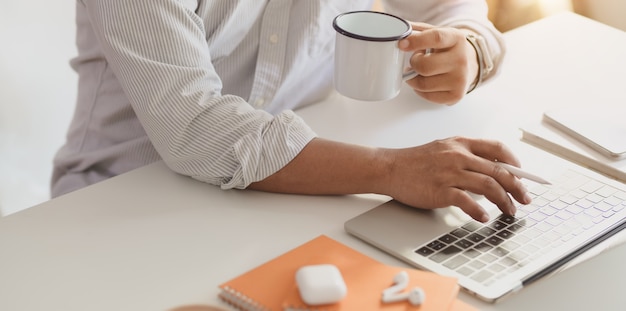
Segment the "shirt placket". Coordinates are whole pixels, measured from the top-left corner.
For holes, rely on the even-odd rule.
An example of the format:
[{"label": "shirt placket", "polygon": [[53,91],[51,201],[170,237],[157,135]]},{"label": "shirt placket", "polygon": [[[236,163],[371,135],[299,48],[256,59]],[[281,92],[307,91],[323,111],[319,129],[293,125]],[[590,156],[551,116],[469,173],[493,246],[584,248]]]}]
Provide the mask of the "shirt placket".
[{"label": "shirt placket", "polygon": [[289,15],[292,0],[270,0],[267,5],[262,18],[259,45],[255,75],[250,97],[250,103],[256,108],[262,108],[270,104],[278,89],[282,81],[285,61],[286,57],[287,37],[290,14]]}]

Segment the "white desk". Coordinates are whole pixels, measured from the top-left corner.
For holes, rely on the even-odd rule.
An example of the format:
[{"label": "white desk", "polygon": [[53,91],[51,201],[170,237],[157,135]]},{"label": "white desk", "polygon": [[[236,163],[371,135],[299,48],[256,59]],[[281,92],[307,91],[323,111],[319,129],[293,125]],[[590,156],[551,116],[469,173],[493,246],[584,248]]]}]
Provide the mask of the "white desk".
[{"label": "white desk", "polygon": [[[172,173],[161,163],[157,163],[0,219],[0,310],[165,310],[192,304],[226,306],[217,299],[217,285],[320,234],[326,234],[383,262],[401,265],[399,261],[345,233],[342,226],[345,221],[385,201],[386,197],[370,195],[354,196],[306,196],[274,194],[251,191],[225,191]],[[626,69],[626,34],[572,14],[563,14],[508,32],[509,54],[502,76],[478,90],[454,107],[441,107],[422,102],[408,90],[389,103],[361,103],[334,96],[322,103],[302,109],[300,113],[321,136],[357,143],[395,147],[419,144],[454,134],[502,139],[516,151],[527,168],[537,171],[564,164],[562,160],[520,142],[517,127],[527,121],[536,119],[546,106],[588,104],[598,100],[626,100],[621,75]],[[543,279],[499,304],[489,305],[462,293],[462,299],[484,310],[570,310],[585,309],[610,310],[626,304],[626,266],[626,245],[621,245],[552,277]]]}]

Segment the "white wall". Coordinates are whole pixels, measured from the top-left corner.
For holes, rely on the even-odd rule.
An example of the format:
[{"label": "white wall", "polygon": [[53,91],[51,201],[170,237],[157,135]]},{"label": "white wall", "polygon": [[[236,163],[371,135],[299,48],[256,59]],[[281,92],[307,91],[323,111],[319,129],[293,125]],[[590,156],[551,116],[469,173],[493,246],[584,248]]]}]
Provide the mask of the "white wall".
[{"label": "white wall", "polygon": [[54,154],[63,141],[66,129],[73,111],[77,77],[69,66],[69,60],[75,55],[74,34],[75,30],[74,17],[75,1],[60,1],[37,0],[33,1],[0,1],[0,212],[6,215],[49,199],[48,185],[51,172],[51,162]]},{"label": "white wall", "polygon": [[615,27],[624,31],[626,31],[626,1],[622,0],[577,0],[585,10],[584,14],[589,17],[611,26]]}]

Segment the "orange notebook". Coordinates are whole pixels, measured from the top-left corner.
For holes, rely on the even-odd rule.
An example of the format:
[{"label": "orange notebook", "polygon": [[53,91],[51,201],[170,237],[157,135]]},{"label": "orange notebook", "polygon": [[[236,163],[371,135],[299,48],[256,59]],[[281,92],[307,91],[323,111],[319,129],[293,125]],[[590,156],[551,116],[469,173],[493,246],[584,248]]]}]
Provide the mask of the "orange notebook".
[{"label": "orange notebook", "polygon": [[[473,310],[456,299],[459,289],[456,279],[416,269],[385,265],[353,249],[326,236],[322,235],[220,285],[220,298],[241,310],[265,310],[272,311],[295,310],[406,310],[450,310],[454,309]],[[340,270],[348,289],[346,297],[338,303],[313,307],[305,305],[300,297],[295,280],[295,273],[301,266],[313,264],[333,264]],[[427,295],[425,301],[420,307],[413,307],[407,302],[381,304],[382,291],[392,285],[394,275],[403,270],[409,274],[409,285],[406,290],[419,285]]]}]

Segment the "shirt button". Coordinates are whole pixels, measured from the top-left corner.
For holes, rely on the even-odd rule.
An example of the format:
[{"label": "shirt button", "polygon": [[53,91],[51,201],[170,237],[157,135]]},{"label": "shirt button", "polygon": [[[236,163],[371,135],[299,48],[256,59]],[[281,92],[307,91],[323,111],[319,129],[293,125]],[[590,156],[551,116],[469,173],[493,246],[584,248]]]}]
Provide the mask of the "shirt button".
[{"label": "shirt button", "polygon": [[270,43],[274,44],[278,42],[279,39],[277,34],[274,34],[270,35],[269,39]]},{"label": "shirt button", "polygon": [[265,102],[264,99],[260,98],[255,101],[255,106],[257,107],[261,107],[264,103]]}]

